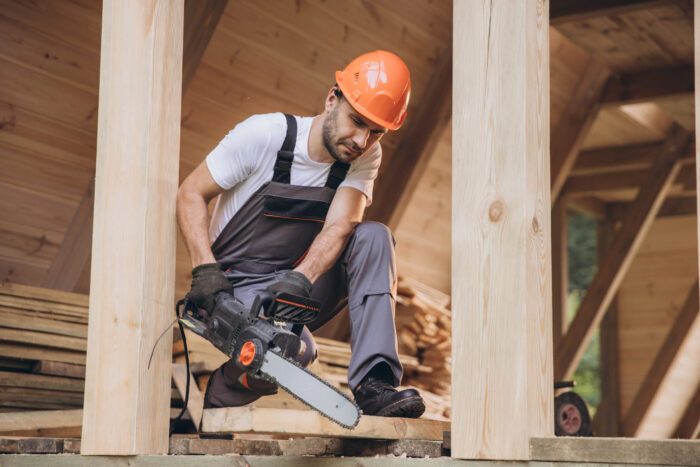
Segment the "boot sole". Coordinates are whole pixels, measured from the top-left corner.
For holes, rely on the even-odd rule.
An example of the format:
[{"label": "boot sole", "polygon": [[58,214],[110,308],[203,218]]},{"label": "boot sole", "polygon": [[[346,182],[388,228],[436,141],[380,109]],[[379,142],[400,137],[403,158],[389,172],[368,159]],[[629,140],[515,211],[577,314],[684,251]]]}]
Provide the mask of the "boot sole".
[{"label": "boot sole", "polygon": [[384,408],[376,414],[377,416],[388,417],[419,418],[425,411],[425,404],[420,396],[414,396],[409,398],[397,401]]}]

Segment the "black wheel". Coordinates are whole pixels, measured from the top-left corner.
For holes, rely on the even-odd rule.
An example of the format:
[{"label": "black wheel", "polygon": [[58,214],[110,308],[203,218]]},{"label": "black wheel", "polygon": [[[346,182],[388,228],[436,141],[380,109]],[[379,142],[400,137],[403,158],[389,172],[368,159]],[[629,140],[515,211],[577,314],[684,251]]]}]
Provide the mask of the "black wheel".
[{"label": "black wheel", "polygon": [[583,399],[577,394],[573,392],[565,392],[555,398],[555,436],[591,436],[591,420],[587,405]]}]

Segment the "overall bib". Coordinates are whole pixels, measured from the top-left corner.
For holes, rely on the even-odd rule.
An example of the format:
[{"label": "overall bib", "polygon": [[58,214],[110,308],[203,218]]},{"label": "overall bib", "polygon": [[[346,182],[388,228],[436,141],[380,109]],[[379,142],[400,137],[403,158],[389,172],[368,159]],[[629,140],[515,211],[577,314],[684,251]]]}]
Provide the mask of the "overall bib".
[{"label": "overall bib", "polygon": [[[281,149],[277,154],[272,180],[262,185],[234,215],[211,246],[215,258],[226,270],[225,274],[232,283],[235,297],[249,308],[258,293],[279,280],[281,275],[300,264],[314,239],[321,230],[336,190],[345,177],[349,166],[339,161],[333,163],[325,187],[298,186],[289,183],[297,132],[296,118],[286,114],[287,132]],[[338,302],[348,296],[352,333],[352,355],[348,375],[351,388],[355,387],[375,364],[384,361],[391,367],[398,385],[402,372],[397,353],[392,289],[396,281],[393,239],[388,229],[381,224],[368,222],[357,226],[338,262],[313,285],[312,296],[322,302],[320,317],[308,326],[313,331],[332,318]],[[233,361],[229,361],[211,375],[207,401],[210,406],[240,406],[251,402],[263,395],[275,392],[275,387],[262,381],[245,379]],[[297,360],[306,367],[317,357],[317,348],[309,330],[306,326],[301,336],[306,344],[306,351]]]}]

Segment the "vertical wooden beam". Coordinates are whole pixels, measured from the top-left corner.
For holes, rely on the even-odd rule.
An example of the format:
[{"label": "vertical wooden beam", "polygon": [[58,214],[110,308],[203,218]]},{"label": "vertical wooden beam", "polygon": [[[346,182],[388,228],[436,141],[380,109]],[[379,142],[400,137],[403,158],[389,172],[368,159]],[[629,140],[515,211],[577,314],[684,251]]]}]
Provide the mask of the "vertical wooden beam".
[{"label": "vertical wooden beam", "polygon": [[[48,272],[44,282],[44,287],[82,293],[81,275],[88,278],[90,274],[90,260],[94,196],[94,174],[67,231],[58,253]],[[195,74],[203,55],[227,4],[227,0],[185,0],[183,53],[183,64],[182,97]]]},{"label": "vertical wooden beam", "polygon": [[454,2],[453,172],[452,185],[454,202],[452,232],[453,354],[451,455],[461,458],[529,459],[529,438],[553,435],[553,417],[550,225],[549,130],[549,49],[548,0],[513,2],[509,0]]},{"label": "vertical wooden beam", "polygon": [[552,204],[556,201],[575,163],[582,145],[597,115],[600,104],[600,97],[610,76],[610,71],[592,58],[589,64],[552,135],[551,142],[551,198]]},{"label": "vertical wooden beam", "polygon": [[[600,365],[599,369],[601,393],[601,400],[593,421],[593,432],[598,436],[615,437],[619,435],[620,402],[619,391],[619,361],[618,338],[618,318],[617,297],[615,295],[600,325]],[[614,222],[605,220],[598,223],[598,264],[602,264],[611,244],[615,234]]]},{"label": "vertical wooden beam", "polygon": [[552,286],[553,306],[552,311],[553,341],[554,349],[566,332],[567,324],[567,305],[569,280],[568,247],[568,214],[567,203],[565,197],[560,197],[554,204],[551,217],[552,259]]},{"label": "vertical wooden beam", "polygon": [[681,310],[661,347],[658,352],[653,363],[638,390],[632,403],[628,409],[622,424],[622,431],[624,436],[635,437],[652,403],[671,368],[675,359],[678,354],[690,331],[694,327],[700,311],[698,281],[696,280],[687,297]]},{"label": "vertical wooden beam", "polygon": [[169,397],[171,378],[171,333],[157,346],[149,367],[149,356],[159,334],[171,324],[174,296],[175,250],[175,202],[178,180],[183,21],[184,0],[105,0],[103,7],[100,84],[92,264],[84,411],[81,452],[85,454],[131,455],[168,452]]},{"label": "vertical wooden beam", "polygon": [[628,211],[604,261],[599,267],[580,305],[577,313],[565,337],[557,348],[555,354],[555,379],[562,380],[570,378],[576,370],[581,358],[605,312],[609,307],[620,285],[666,196],[681,166],[681,156],[687,148],[689,136],[682,128],[674,124],[650,172],[649,178],[642,186],[633,204]]}]

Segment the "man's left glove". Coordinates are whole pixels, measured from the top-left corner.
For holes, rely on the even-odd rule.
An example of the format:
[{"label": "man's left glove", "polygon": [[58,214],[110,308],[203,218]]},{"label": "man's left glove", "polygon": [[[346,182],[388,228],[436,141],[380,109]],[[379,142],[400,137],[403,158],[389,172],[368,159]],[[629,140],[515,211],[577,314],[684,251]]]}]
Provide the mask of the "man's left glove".
[{"label": "man's left glove", "polygon": [[274,283],[265,290],[271,293],[283,292],[302,297],[307,298],[311,295],[312,284],[304,274],[296,271],[290,270],[283,275],[278,282]]},{"label": "man's left glove", "polygon": [[189,298],[190,302],[196,307],[200,309],[204,309],[210,317],[214,307],[216,294],[223,291],[233,294],[233,287],[223,273],[221,266],[217,263],[206,263],[196,267],[191,271],[193,276]]}]

